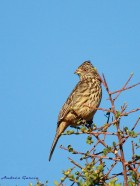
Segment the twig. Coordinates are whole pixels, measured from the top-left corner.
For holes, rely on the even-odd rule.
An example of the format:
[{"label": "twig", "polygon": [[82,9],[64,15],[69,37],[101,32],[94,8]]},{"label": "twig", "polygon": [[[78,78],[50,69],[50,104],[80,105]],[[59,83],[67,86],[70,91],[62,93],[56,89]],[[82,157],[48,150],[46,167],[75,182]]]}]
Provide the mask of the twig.
[{"label": "twig", "polygon": [[96,109],[98,110],[102,110],[103,111],[112,113],[113,111],[110,109],[98,108]]},{"label": "twig", "polygon": [[114,104],[114,100],[113,100],[111,95],[110,92],[108,85],[105,78],[104,74],[103,73],[103,77],[105,84],[106,91],[108,92],[110,103],[111,101],[112,108],[112,112],[116,115],[115,105]]},{"label": "twig", "polygon": [[83,168],[73,160],[70,158],[68,158],[70,161],[72,163],[81,169]]},{"label": "twig", "polygon": [[93,154],[92,156],[91,154],[87,156],[93,157],[96,158],[94,157],[101,159],[106,159],[120,162],[121,160],[118,158],[114,158],[105,156],[101,156]]},{"label": "twig", "polygon": [[100,132],[96,131],[98,132],[75,132],[71,134],[64,133],[63,135],[71,135],[76,134],[74,135],[81,134],[85,134],[98,135],[102,134],[111,135],[117,135],[117,133],[113,132],[102,132],[98,131]]},{"label": "twig", "polygon": [[[132,142],[132,159],[134,162],[134,153],[135,155],[134,148],[134,142],[132,140],[131,144]],[[134,167],[135,169],[135,165],[134,163]]]},{"label": "twig", "polygon": [[[105,159],[119,161],[119,162],[122,161],[118,158],[114,158],[105,156],[101,156],[93,154],[88,154],[87,156],[101,159]],[[73,150],[74,154],[86,155],[84,154],[86,153],[80,152]],[[68,150],[68,148],[66,148],[61,145],[60,148],[64,150]]]},{"label": "twig", "polygon": [[127,186],[127,178],[128,180],[127,176],[126,163],[123,150],[122,139],[122,135],[121,137],[119,130],[120,132],[120,128],[119,121],[117,125],[116,125],[118,133],[119,148],[120,149],[121,161],[123,168],[124,182],[124,186]]},{"label": "twig", "polygon": [[106,175],[105,176],[106,179],[110,173],[116,165],[117,163],[117,161],[115,161],[114,164],[112,164],[110,169]]},{"label": "twig", "polygon": [[118,93],[114,99],[114,101],[118,98],[121,93],[122,93],[123,89],[125,89],[127,85],[133,76],[133,74],[131,74],[129,78],[125,84],[122,88]]},{"label": "twig", "polygon": [[122,114],[119,115],[123,116],[126,116],[130,114],[131,113],[136,112],[140,110],[140,108],[136,108],[138,109],[134,109],[128,112],[126,112]]},{"label": "twig", "polygon": [[119,92],[125,91],[134,87],[140,85],[140,81],[139,83],[137,83],[128,87],[122,89],[112,92],[110,92],[111,95],[115,94]]},{"label": "twig", "polygon": [[131,130],[133,131],[139,122],[140,121],[140,117],[139,117],[134,125]]}]

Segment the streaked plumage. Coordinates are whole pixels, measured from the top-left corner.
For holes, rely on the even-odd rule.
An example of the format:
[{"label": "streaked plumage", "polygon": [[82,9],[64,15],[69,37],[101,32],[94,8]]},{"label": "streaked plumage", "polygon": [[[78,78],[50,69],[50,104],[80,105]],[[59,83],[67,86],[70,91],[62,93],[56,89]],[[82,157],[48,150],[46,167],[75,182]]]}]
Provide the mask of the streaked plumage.
[{"label": "streaked plumage", "polygon": [[66,101],[61,110],[59,114],[58,119],[56,134],[52,145],[50,153],[49,160],[50,161],[54,150],[58,140],[61,135],[65,130],[68,126],[77,126],[78,124],[79,119],[83,119],[87,121],[87,123],[91,121],[92,121],[94,115],[101,101],[102,95],[101,83],[100,78],[97,71],[92,65],[89,61],[85,61],[82,65],[79,66],[75,73],[75,74],[79,74],[80,80]]}]

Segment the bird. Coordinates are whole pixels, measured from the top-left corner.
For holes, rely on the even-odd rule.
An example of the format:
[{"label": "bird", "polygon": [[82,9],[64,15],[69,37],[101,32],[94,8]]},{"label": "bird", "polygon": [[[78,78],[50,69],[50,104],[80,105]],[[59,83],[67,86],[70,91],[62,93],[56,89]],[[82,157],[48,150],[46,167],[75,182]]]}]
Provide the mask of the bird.
[{"label": "bird", "polygon": [[54,140],[52,144],[49,157],[49,161],[50,161],[55,148],[58,141],[63,132],[65,131],[68,126],[71,126],[76,127],[80,125],[78,121],[83,120],[87,122],[85,123],[91,123],[96,112],[98,107],[99,107],[102,97],[102,93],[101,80],[100,76],[97,71],[97,70],[92,64],[90,61],[85,61],[79,66],[75,72],[79,77],[81,81],[79,81],[62,107],[58,116],[58,119],[56,132]]}]

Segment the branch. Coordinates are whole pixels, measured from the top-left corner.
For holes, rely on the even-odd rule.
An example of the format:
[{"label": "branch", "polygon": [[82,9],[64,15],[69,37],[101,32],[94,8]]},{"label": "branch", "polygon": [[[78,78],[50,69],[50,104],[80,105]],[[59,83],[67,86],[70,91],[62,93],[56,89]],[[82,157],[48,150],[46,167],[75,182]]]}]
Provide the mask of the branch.
[{"label": "branch", "polygon": [[109,99],[111,103],[112,107],[112,112],[116,115],[115,105],[114,104],[114,100],[112,98],[112,94],[111,96],[110,91],[107,83],[105,77],[103,73],[104,85],[106,90],[109,96]]},{"label": "branch", "polygon": [[122,91],[124,90],[131,79],[133,75],[132,73],[129,78],[125,84],[122,88],[118,93],[114,99],[114,101],[118,98]]},{"label": "branch", "polygon": [[71,163],[72,163],[81,169],[83,168],[73,160],[70,158],[68,158]]},{"label": "branch", "polygon": [[131,130],[133,131],[139,122],[140,121],[140,117],[139,117],[134,125]]},{"label": "branch", "polygon": [[115,94],[119,92],[123,92],[124,91],[132,88],[136,86],[140,85],[140,81],[139,83],[137,83],[128,87],[124,88],[121,89],[113,92],[110,92],[111,95]]},{"label": "branch", "polygon": [[126,112],[122,114],[119,115],[123,116],[126,116],[130,114],[131,113],[136,112],[140,110],[140,108],[136,108],[138,109],[134,109],[128,112]]}]

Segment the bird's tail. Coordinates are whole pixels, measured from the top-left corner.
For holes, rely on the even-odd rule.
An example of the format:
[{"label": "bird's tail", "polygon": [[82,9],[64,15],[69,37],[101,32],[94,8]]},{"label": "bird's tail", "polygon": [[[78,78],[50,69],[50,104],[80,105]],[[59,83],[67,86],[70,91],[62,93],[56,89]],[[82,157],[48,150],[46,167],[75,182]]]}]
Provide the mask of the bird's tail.
[{"label": "bird's tail", "polygon": [[60,123],[57,129],[55,137],[51,147],[49,158],[49,162],[50,161],[55,148],[58,141],[61,135],[65,130],[67,127],[67,123],[63,121],[63,122]]}]

